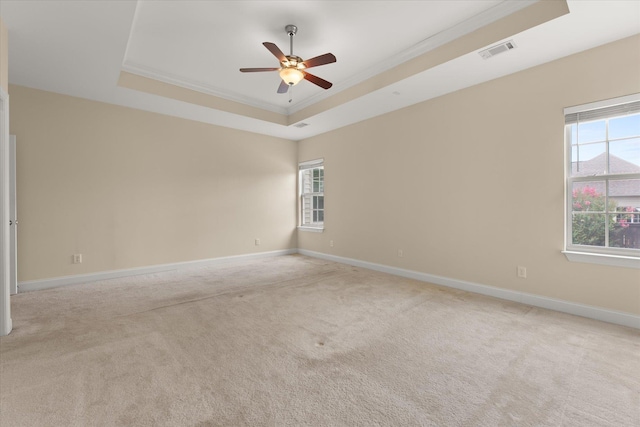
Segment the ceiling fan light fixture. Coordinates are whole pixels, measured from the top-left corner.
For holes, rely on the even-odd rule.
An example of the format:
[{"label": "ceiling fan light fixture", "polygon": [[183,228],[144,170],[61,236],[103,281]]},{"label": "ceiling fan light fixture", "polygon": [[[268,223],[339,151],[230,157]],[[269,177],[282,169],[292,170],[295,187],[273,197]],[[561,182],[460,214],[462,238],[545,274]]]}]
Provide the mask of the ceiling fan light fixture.
[{"label": "ceiling fan light fixture", "polygon": [[279,71],[279,74],[283,81],[291,86],[295,85],[300,82],[304,78],[304,74],[296,68],[284,68]]},{"label": "ceiling fan light fixture", "polygon": [[304,79],[326,90],[332,87],[332,83],[312,74],[308,73],[306,69],[336,62],[335,55],[328,53],[305,60],[293,54],[293,37],[297,31],[296,25],[287,25],[285,28],[290,40],[290,55],[285,55],[274,43],[266,42],[261,43],[280,61],[280,68],[241,68],[239,72],[251,72],[278,71],[281,79],[281,81],[276,93],[282,94],[287,93],[290,87],[294,86]]}]

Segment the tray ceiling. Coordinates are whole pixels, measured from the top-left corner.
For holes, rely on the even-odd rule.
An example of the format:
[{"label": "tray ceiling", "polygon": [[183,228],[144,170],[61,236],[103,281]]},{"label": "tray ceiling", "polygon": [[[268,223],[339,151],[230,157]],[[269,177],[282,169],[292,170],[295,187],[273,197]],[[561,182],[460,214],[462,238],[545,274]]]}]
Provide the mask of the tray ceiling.
[{"label": "tray ceiling", "polygon": [[[9,78],[11,83],[292,139],[305,138],[552,60],[640,32],[640,1],[509,1],[491,0],[425,1],[105,1],[1,1],[0,14],[9,31]],[[261,44],[266,40],[277,44],[283,52],[289,53],[288,38],[283,28],[289,23],[299,26],[294,41],[294,54],[308,58],[332,51],[338,62],[313,69],[313,73],[335,84],[326,91],[304,80],[293,88],[293,98],[275,93],[280,81],[277,73],[239,73],[240,67],[278,67],[277,59]],[[512,38],[518,48],[488,60],[481,59],[479,50]],[[302,122],[309,125],[301,128],[294,126]]]}]

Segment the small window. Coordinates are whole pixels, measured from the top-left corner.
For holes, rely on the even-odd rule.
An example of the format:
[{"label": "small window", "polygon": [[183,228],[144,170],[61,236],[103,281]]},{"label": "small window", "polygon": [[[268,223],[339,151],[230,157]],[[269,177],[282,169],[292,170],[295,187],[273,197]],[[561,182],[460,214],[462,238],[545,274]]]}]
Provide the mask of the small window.
[{"label": "small window", "polygon": [[301,163],[299,167],[300,211],[300,226],[303,228],[308,228],[316,230],[322,230],[324,226],[324,170],[323,159]]},{"label": "small window", "polygon": [[567,158],[566,179],[567,190],[566,251],[589,252],[599,254],[620,255],[640,258],[640,94],[618,99],[565,109],[565,127]]}]

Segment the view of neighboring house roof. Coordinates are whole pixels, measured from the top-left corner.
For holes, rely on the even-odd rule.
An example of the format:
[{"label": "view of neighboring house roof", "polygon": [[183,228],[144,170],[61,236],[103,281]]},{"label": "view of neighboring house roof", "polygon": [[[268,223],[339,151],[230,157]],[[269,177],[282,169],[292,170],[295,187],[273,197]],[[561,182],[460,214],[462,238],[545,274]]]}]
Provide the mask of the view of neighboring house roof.
[{"label": "view of neighboring house roof", "polygon": [[[603,153],[587,161],[573,162],[572,165],[572,176],[591,176],[603,174],[606,170],[606,153]],[[622,159],[609,153],[610,170],[614,173],[640,173],[640,166]]]},{"label": "view of neighboring house roof", "polygon": [[[589,160],[572,163],[572,176],[578,177],[589,176],[594,176],[595,180],[598,175],[602,175],[606,170],[606,153],[603,153]],[[609,184],[609,197],[640,197],[640,180],[630,180],[612,180]],[[640,166],[610,154],[609,157],[610,170],[615,173],[627,174],[628,173],[640,173]]]},{"label": "view of neighboring house roof", "polygon": [[640,181],[636,180],[622,180],[618,181],[610,181],[609,188],[609,197],[626,197],[635,196],[640,197]]}]

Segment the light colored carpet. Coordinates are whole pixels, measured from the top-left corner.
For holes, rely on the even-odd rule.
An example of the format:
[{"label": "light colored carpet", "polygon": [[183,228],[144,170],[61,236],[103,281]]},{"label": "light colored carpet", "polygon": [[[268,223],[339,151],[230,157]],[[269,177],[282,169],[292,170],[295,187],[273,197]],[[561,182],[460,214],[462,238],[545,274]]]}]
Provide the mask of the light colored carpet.
[{"label": "light colored carpet", "polygon": [[617,326],[298,255],[293,255],[93,283],[22,294],[12,297],[14,332],[0,339],[0,426],[246,426],[640,426],[640,331]]}]

